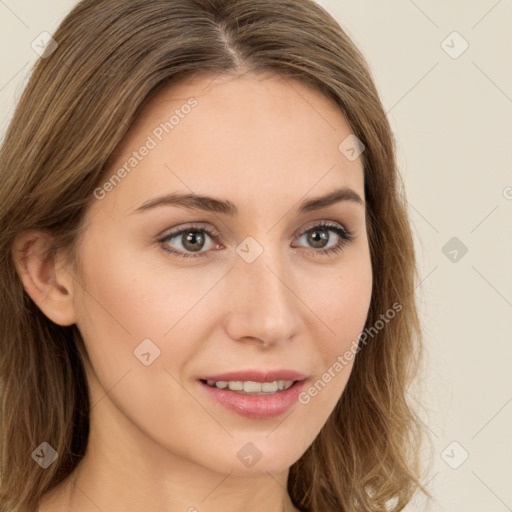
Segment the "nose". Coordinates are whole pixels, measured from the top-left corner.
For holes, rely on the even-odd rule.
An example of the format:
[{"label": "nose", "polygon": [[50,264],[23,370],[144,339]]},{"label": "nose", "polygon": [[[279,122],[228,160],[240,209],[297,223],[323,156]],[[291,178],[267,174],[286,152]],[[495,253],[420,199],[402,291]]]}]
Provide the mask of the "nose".
[{"label": "nose", "polygon": [[228,292],[226,329],[229,336],[234,340],[244,340],[251,339],[256,340],[264,346],[268,346],[289,341],[293,336],[297,334],[301,324],[300,308],[304,307],[294,287],[293,273],[284,261],[283,255],[279,256],[276,252],[271,254],[269,250],[265,250],[254,262],[249,263],[237,256],[234,267],[227,276],[227,288]]}]

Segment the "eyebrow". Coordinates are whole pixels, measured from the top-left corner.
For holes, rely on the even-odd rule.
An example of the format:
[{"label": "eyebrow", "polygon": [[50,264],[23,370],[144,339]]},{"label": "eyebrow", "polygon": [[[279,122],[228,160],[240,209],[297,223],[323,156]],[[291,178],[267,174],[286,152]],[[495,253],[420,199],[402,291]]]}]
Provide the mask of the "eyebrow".
[{"label": "eyebrow", "polygon": [[[205,211],[223,214],[234,217],[238,216],[238,210],[235,204],[228,200],[224,200],[207,196],[192,194],[175,192],[158,197],[147,201],[137,208],[131,213],[138,213],[147,211],[162,206],[180,206],[192,209],[199,209]],[[359,204],[364,207],[365,203],[363,199],[353,190],[347,187],[342,187],[331,192],[326,195],[302,202],[297,209],[298,213],[305,213],[325,208],[340,202],[347,201]]]}]

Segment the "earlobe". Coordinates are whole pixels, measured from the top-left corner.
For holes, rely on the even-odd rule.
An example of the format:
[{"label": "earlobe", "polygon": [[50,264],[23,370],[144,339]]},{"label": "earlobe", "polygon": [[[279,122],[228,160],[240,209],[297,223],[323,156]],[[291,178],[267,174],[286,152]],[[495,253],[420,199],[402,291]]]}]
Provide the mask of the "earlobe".
[{"label": "earlobe", "polygon": [[56,324],[66,326],[76,323],[75,310],[73,300],[73,281],[72,277],[63,265],[59,264],[54,251],[48,251],[51,242],[48,236],[38,231],[20,233],[16,238],[13,247],[13,257],[18,274],[27,293],[46,316]]}]

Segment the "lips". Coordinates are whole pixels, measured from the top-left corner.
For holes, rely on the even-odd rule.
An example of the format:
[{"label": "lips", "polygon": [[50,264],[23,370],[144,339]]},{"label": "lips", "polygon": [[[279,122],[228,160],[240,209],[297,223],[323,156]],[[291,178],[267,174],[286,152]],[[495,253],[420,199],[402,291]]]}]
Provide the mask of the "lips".
[{"label": "lips", "polygon": [[[198,379],[198,383],[201,393],[206,393],[208,397],[233,412],[251,419],[268,419],[280,416],[295,404],[301,391],[306,384],[306,374],[290,369],[278,369],[274,370],[266,369],[249,369],[217,374],[205,375]],[[229,382],[237,382],[272,383],[276,381],[281,382],[287,381],[294,384],[286,389],[278,390],[274,392],[253,394],[229,389],[224,386],[223,389],[208,384],[214,382],[221,382],[225,385]]]},{"label": "lips", "polygon": [[[210,399],[232,412],[250,419],[257,420],[276,418],[282,415],[297,403],[299,396],[307,382],[306,380],[297,381],[288,389],[265,395],[255,395],[245,394],[227,389],[220,389],[208,385],[200,379],[197,383],[201,393],[205,393]],[[247,372],[234,374],[234,376],[247,376]],[[233,374],[223,374],[222,377]],[[260,373],[259,379],[263,378]],[[269,378],[267,373],[265,378]],[[217,378],[221,376],[211,376]],[[254,372],[251,376],[255,377]],[[279,375],[283,375],[282,371]]]},{"label": "lips", "polygon": [[265,382],[273,382],[278,380],[289,381],[301,381],[307,378],[303,373],[288,369],[268,370],[258,370],[248,370],[224,373],[220,374],[203,376],[198,380],[209,381],[249,381],[262,383]]}]

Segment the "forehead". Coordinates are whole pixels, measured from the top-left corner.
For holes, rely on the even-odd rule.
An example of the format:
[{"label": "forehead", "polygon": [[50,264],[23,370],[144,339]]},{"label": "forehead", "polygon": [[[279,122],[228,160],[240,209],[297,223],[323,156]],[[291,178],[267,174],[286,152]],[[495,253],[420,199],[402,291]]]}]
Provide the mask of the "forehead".
[{"label": "forehead", "polygon": [[282,197],[286,195],[297,200],[312,190],[314,195],[344,185],[357,189],[363,198],[364,177],[361,159],[348,160],[338,147],[351,132],[350,126],[335,104],[321,93],[300,82],[273,75],[250,75],[237,77],[226,75],[217,77],[205,76],[173,84],[161,90],[147,102],[118,148],[106,180],[124,166],[123,181],[108,195],[125,210],[157,193],[179,191],[227,197],[230,191],[237,196],[231,198],[234,203],[268,198],[270,193],[279,192]]}]

